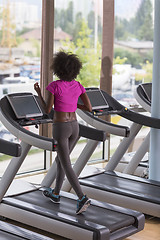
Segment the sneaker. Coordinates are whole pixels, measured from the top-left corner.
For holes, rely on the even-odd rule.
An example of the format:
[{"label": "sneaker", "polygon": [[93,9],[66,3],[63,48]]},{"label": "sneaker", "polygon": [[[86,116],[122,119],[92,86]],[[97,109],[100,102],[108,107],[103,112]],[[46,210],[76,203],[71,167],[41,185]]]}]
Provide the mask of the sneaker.
[{"label": "sneaker", "polygon": [[85,194],[80,201],[78,198],[77,203],[77,209],[76,214],[81,214],[79,213],[85,212],[89,205],[90,205],[91,201],[90,198],[89,200]]},{"label": "sneaker", "polygon": [[46,197],[49,197],[52,202],[56,203],[60,203],[60,195],[56,195],[52,192],[55,190],[51,188],[47,188],[47,189],[43,191],[43,195]]}]

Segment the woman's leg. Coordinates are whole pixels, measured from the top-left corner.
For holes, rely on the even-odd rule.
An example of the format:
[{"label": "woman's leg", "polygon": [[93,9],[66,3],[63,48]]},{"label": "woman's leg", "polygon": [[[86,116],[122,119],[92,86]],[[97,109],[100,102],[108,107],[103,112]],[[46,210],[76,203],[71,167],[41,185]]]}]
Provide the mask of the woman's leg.
[{"label": "woman's leg", "polygon": [[55,194],[59,195],[64,179],[65,175],[65,173],[63,169],[59,160],[58,155],[57,155],[55,159],[57,166],[56,178],[56,182],[55,186],[54,191]]},{"label": "woman's leg", "polygon": [[[72,186],[74,190],[79,198],[82,198],[83,194],[81,187],[79,183],[78,178],[75,173],[72,167],[69,154],[70,154],[70,150],[74,145],[76,140],[77,140],[79,132],[79,127],[77,121],[72,121],[74,122],[61,123],[57,123],[53,125],[53,135],[54,139],[56,139],[58,143],[58,151],[57,151],[59,163],[58,166],[59,168],[58,172],[57,179],[59,178],[59,184],[56,180],[56,186],[55,190],[59,188],[60,188],[60,184],[62,186],[63,181],[62,178],[59,177],[60,175],[60,166],[62,166],[67,178]],[[56,190],[55,193],[57,193]]]}]

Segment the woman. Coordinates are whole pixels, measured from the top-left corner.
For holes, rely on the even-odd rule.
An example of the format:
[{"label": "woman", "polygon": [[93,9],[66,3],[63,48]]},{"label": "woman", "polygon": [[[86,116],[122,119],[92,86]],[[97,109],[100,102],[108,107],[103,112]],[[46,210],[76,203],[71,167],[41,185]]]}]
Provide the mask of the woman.
[{"label": "woman", "polygon": [[[76,117],[76,112],[77,107],[85,111],[91,112],[92,110],[91,104],[85,89],[79,82],[75,80],[80,71],[82,64],[77,55],[61,51],[54,55],[53,60],[51,67],[54,75],[58,77],[58,80],[51,82],[46,88],[49,92],[47,101],[45,102],[41,94],[41,90],[37,82],[34,84],[34,88],[38,95],[45,111],[48,114],[51,110],[54,104],[53,134],[53,138],[57,141],[58,144],[56,161],[57,165],[56,183],[54,189],[49,188],[49,190],[42,193],[46,196],[50,198],[53,202],[58,203],[60,202],[60,197],[59,193],[62,186],[65,174],[66,174],[67,178],[72,186],[79,199],[77,201],[77,209],[76,213],[79,214],[85,211],[90,204],[90,201],[87,196],[83,194],[81,187],[79,183],[78,178],[73,170],[70,159],[70,151],[74,145],[78,137],[79,133],[79,126]],[[78,104],[78,98],[80,97],[83,103],[84,104]]]}]

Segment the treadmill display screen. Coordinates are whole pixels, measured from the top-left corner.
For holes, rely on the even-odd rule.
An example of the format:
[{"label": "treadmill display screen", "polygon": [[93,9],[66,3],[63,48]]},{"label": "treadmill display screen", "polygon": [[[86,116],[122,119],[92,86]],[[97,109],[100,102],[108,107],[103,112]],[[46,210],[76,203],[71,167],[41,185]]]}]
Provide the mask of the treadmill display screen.
[{"label": "treadmill display screen", "polygon": [[12,95],[7,95],[8,100],[10,103],[15,114],[18,119],[27,118],[35,117],[39,117],[43,115],[42,111],[36,99],[33,94],[28,94],[22,95],[10,94]]},{"label": "treadmill display screen", "polygon": [[109,108],[109,107],[108,103],[100,90],[87,90],[86,92],[90,100],[92,107],[93,110],[104,109]]}]

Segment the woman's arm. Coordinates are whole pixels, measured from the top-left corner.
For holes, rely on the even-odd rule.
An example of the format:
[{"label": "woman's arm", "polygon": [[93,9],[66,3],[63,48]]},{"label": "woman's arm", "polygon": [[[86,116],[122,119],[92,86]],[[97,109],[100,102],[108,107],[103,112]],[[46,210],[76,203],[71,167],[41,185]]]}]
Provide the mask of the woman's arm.
[{"label": "woman's arm", "polygon": [[77,108],[81,109],[82,110],[91,112],[92,111],[92,107],[90,101],[86,92],[85,93],[80,95],[80,97],[83,103],[83,105],[79,104],[77,104]]},{"label": "woman's arm", "polygon": [[48,97],[46,103],[42,96],[41,91],[41,90],[38,83],[35,83],[34,86],[34,88],[37,93],[40,100],[42,106],[44,110],[47,114],[50,113],[51,110],[54,103],[54,95],[50,92],[49,91]]}]

